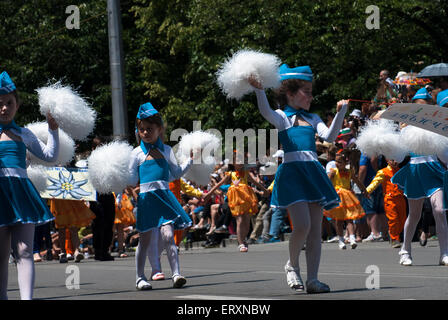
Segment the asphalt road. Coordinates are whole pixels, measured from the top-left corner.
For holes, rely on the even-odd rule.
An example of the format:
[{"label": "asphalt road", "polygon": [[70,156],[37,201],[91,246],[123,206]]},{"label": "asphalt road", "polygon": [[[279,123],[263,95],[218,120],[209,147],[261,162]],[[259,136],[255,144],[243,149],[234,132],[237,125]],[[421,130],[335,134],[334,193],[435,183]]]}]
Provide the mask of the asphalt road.
[{"label": "asphalt road", "polygon": [[[429,241],[426,247],[422,247],[417,243],[413,243],[414,266],[406,267],[398,265],[398,249],[392,249],[388,243],[362,243],[355,249],[339,250],[336,244],[323,243],[320,273],[320,280],[328,284],[332,291],[326,294],[312,295],[292,291],[287,285],[283,267],[288,257],[288,241],[279,243],[251,245],[248,253],[240,253],[234,243],[229,243],[224,247],[210,249],[194,248],[187,251],[182,248],[180,252],[180,263],[182,272],[188,281],[184,288],[174,290],[171,279],[160,281],[152,281],[153,291],[136,291],[135,286],[135,262],[133,256],[108,262],[99,262],[92,259],[84,260],[80,263],[61,264],[56,261],[36,263],[36,277],[34,299],[45,300],[172,300],[180,301],[224,300],[308,300],[312,299],[327,300],[446,300],[448,296],[448,267],[438,265],[439,257],[438,241]],[[9,267],[8,295],[10,300],[19,300],[19,294],[16,268],[12,263]],[[302,278],[306,281],[305,253],[302,251],[300,263],[302,272]],[[170,272],[166,256],[162,256],[162,267],[169,278]],[[148,262],[146,266],[148,277],[150,270]]]}]

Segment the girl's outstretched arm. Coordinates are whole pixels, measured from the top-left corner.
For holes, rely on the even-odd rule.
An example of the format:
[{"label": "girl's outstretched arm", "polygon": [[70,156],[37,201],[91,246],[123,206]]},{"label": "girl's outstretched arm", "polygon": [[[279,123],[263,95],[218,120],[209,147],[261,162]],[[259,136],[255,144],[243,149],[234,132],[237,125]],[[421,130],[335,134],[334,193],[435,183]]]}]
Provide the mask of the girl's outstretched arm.
[{"label": "girl's outstretched arm", "polygon": [[264,90],[261,85],[253,76],[248,79],[249,82],[255,89],[257,100],[258,109],[264,118],[273,125],[279,130],[285,129],[285,119],[278,113],[271,109]]},{"label": "girl's outstretched arm", "polygon": [[337,103],[337,113],[331,124],[329,129],[321,119],[317,117],[317,123],[315,126],[317,132],[319,136],[326,141],[331,142],[335,141],[342,127],[343,121],[344,121],[344,117],[348,107],[348,100],[342,100]]}]

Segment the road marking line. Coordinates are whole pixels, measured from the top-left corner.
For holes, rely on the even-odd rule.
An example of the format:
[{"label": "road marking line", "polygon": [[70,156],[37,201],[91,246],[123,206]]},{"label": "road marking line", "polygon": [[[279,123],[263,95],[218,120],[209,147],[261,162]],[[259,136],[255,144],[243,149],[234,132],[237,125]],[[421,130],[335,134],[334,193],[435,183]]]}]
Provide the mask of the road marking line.
[{"label": "road marking line", "polygon": [[[447,277],[445,276],[430,276],[421,274],[401,274],[385,273],[381,273],[381,276],[395,277],[408,278],[414,278],[435,279],[447,279]],[[333,272],[319,272],[319,275],[325,275],[346,276],[365,276],[366,273],[355,273]],[[279,274],[284,274],[284,272],[280,271],[255,271],[255,273]]]},{"label": "road marking line", "polygon": [[175,296],[174,298],[186,299],[195,300],[193,299],[206,300],[278,300],[276,299],[268,298],[248,297],[225,296],[207,295],[185,295],[183,296]]}]

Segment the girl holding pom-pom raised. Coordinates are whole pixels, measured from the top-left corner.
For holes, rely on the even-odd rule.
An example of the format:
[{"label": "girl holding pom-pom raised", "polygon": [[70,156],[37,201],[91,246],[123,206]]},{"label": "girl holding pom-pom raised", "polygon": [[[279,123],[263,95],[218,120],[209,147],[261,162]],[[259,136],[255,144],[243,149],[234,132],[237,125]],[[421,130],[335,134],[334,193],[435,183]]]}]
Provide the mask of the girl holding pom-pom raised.
[{"label": "girl holding pom-pom raised", "polygon": [[163,122],[160,114],[149,102],[140,106],[137,116],[136,123],[137,139],[141,145],[132,151],[129,171],[131,178],[131,185],[139,184],[140,190],[137,203],[136,228],[140,233],[140,239],[136,254],[136,269],[137,275],[136,284],[137,290],[147,290],[152,288],[144,274],[145,261],[148,254],[151,262],[154,266],[159,255],[158,250],[159,228],[163,226],[165,231],[169,225],[170,235],[167,235],[173,240],[168,253],[169,262],[173,270],[173,287],[180,288],[186,283],[186,279],[180,274],[178,253],[174,241],[174,229],[183,229],[191,226],[191,220],[177,200],[173,193],[169,190],[169,180],[179,178],[188,170],[192,163],[192,155],[186,163],[179,167],[172,148],[162,143],[160,136],[163,131]]},{"label": "girl holding pom-pom raised", "polygon": [[326,126],[319,116],[308,112],[312,101],[313,75],[309,66],[290,68],[284,63],[279,69],[281,84],[277,92],[277,99],[283,110],[279,109],[275,111],[271,109],[261,82],[253,76],[249,77],[248,81],[255,89],[259,109],[264,118],[276,127],[279,131],[279,138],[284,150],[284,160],[277,170],[271,201],[271,206],[288,209],[293,226],[293,230],[289,243],[289,254],[290,258],[285,267],[288,285],[297,291],[304,291],[304,285],[300,276],[299,263],[299,257],[302,247],[306,243],[307,276],[306,289],[307,293],[321,293],[330,291],[329,286],[317,280],[321,253],[321,229],[323,213],[323,207],[327,210],[337,206],[340,200],[331,182],[317,158],[315,140],[316,133],[325,140],[331,142],[335,140],[341,127],[348,104],[348,100],[342,100],[337,103],[337,113],[330,127]]},{"label": "girl holding pom-pom raised", "polygon": [[51,115],[47,113],[48,131],[48,137],[46,145],[41,141],[28,129],[19,127],[14,121],[15,116],[19,108],[18,95],[14,84],[7,73],[3,71],[0,75],[0,209],[0,299],[7,299],[8,267],[8,261],[11,248],[17,262],[18,280],[21,299],[26,300],[32,300],[35,274],[33,256],[33,242],[35,225],[47,222],[54,219],[45,202],[41,198],[37,190],[28,178],[26,171],[26,149],[42,160],[51,162],[57,158],[59,148],[58,125]]}]

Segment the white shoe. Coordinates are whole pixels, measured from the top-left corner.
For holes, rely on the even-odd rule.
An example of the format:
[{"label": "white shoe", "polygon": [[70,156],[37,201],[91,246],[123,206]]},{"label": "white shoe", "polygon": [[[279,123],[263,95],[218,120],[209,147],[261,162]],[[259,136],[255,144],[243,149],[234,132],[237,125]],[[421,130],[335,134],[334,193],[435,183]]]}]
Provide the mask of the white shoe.
[{"label": "white shoe", "polygon": [[411,266],[413,262],[412,263],[412,258],[410,254],[405,250],[401,250],[399,253],[400,257],[400,259],[399,263],[404,266]]},{"label": "white shoe", "polygon": [[187,281],[184,277],[180,275],[177,275],[173,277],[173,287],[176,288],[180,288],[185,285],[185,284]]},{"label": "white shoe", "polygon": [[375,236],[372,232],[368,237],[362,240],[362,242],[383,242],[384,240],[381,235],[381,233],[379,236]]},{"label": "white shoe", "polygon": [[350,243],[351,249],[355,249],[357,246],[357,244],[355,240],[354,240],[350,241]]},{"label": "white shoe", "polygon": [[334,237],[326,241],[328,243],[334,243],[338,242],[339,237],[338,236],[334,236]]},{"label": "white shoe", "polygon": [[448,266],[448,255],[443,255],[440,260],[439,262],[439,266],[440,265]]},{"label": "white shoe", "polygon": [[143,290],[141,291],[153,289],[150,283],[148,282],[146,278],[142,277],[139,277],[136,282],[136,286],[137,290]]},{"label": "white shoe", "polygon": [[362,240],[362,242],[370,242],[374,241],[374,236],[372,232],[368,237]]},{"label": "white shoe", "polygon": [[300,272],[299,268],[295,268],[291,266],[289,259],[288,261],[284,268],[286,273],[287,278],[287,282],[290,287],[291,288],[296,290],[297,291],[304,291],[304,287],[303,282],[300,276]]},{"label": "white shoe", "polygon": [[346,249],[346,244],[344,243],[345,242],[339,241],[338,245],[339,249],[344,250]]}]

